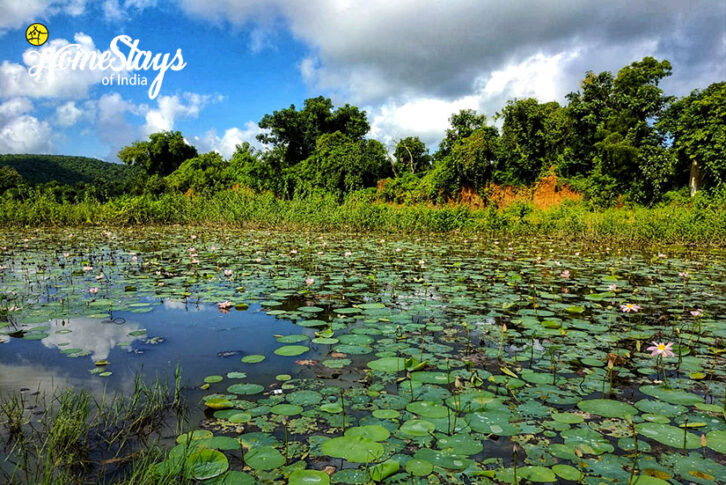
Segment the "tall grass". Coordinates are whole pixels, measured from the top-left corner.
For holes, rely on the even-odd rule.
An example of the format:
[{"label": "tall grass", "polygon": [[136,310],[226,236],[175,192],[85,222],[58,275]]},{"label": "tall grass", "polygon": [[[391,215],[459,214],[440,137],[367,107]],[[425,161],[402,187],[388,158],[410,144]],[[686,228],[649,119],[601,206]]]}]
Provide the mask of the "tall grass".
[{"label": "tall grass", "polygon": [[74,226],[81,225],[126,225],[159,223],[192,224],[225,224],[254,227],[332,229],[391,232],[439,232],[454,231],[517,235],[548,235],[597,238],[609,238],[647,242],[712,244],[723,245],[726,241],[726,204],[720,199],[697,203],[674,203],[649,208],[640,206],[594,210],[581,203],[568,203],[545,210],[536,210],[530,204],[518,203],[501,210],[493,208],[475,209],[459,205],[436,206],[422,205],[396,206],[376,201],[373,195],[365,193],[352,193],[341,204],[330,195],[319,195],[283,201],[268,193],[258,194],[246,191],[222,191],[210,196],[189,197],[179,194],[123,196],[102,204],[91,199],[76,203],[59,203],[46,196],[24,201],[0,200],[0,226],[13,227],[48,225]]},{"label": "tall grass", "polygon": [[131,395],[114,394],[97,399],[87,392],[68,389],[57,391],[51,395],[38,395],[29,398],[19,393],[11,394],[0,401],[0,437],[4,458],[0,465],[0,483],[58,485],[85,483],[180,483],[181,477],[158,475],[155,465],[163,458],[160,442],[163,432],[175,421],[175,433],[181,432],[185,408],[181,398],[180,378],[178,368],[173,389],[159,381],[147,386],[138,375]]}]

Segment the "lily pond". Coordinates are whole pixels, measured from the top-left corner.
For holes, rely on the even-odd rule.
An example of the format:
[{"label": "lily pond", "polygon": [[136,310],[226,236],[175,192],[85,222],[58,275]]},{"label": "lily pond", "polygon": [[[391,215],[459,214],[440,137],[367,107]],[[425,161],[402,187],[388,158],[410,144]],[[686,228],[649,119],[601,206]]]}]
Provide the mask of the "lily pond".
[{"label": "lily pond", "polygon": [[[640,248],[582,241],[450,235],[427,237],[172,227],[0,231],[0,395],[40,393],[67,386],[92,392],[130,392],[135,377],[172,379],[178,365],[189,409],[184,430],[165,438],[166,454],[156,467],[205,484],[509,484],[513,483],[726,484],[726,256],[722,250],[682,247]],[[8,469],[13,454],[0,429],[0,466]]]}]

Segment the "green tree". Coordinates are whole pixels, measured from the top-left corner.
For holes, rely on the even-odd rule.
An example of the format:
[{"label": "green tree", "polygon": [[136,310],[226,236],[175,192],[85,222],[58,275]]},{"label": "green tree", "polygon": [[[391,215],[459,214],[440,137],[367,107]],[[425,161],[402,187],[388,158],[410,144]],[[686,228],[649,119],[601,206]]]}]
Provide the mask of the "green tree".
[{"label": "green tree", "polygon": [[659,121],[659,128],[672,138],[672,145],[683,172],[689,171],[689,184],[692,196],[703,186],[718,186],[726,183],[726,81],[712,84],[703,90],[695,90],[688,96],[680,99],[672,104],[666,115]]},{"label": "green tree", "polygon": [[569,120],[569,137],[561,166],[566,174],[572,175],[597,172],[600,180],[608,180],[607,185],[612,188],[611,180],[615,180],[619,191],[626,194],[633,200],[643,202],[655,200],[677,180],[677,164],[675,158],[665,145],[665,139],[654,126],[673,98],[664,95],[659,85],[660,81],[671,73],[671,65],[667,60],[659,61],[651,57],[647,57],[621,69],[615,78],[609,73],[594,74],[589,72],[581,84],[582,92],[568,95],[569,104],[566,110]]},{"label": "green tree", "polygon": [[569,128],[563,160],[558,165],[561,174],[568,176],[588,174],[593,168],[596,155],[596,144],[604,139],[607,135],[605,128],[606,122],[611,112],[611,98],[614,78],[611,72],[603,72],[597,75],[589,70],[580,84],[580,91],[567,94],[568,104],[565,108],[565,112]]},{"label": "green tree", "polygon": [[211,192],[229,187],[233,181],[230,172],[226,170],[229,165],[218,152],[209,152],[204,154],[188,159],[181,164],[176,170],[167,177],[167,183],[170,188],[184,192],[190,189],[197,193],[206,192]]},{"label": "green tree", "polygon": [[10,166],[2,165],[0,168],[0,193],[2,193],[9,189],[17,187],[24,183],[24,179],[16,169]]},{"label": "green tree", "polygon": [[458,141],[453,145],[451,153],[437,162],[434,167],[422,180],[422,185],[430,198],[440,200],[442,195],[453,197],[458,197],[463,187],[481,189],[491,180],[497,168],[499,145],[499,132],[494,126],[480,126],[468,136]]},{"label": "green tree", "polygon": [[365,112],[356,107],[347,104],[334,110],[331,99],[320,97],[305,99],[304,108],[298,111],[293,104],[289,108],[264,115],[259,123],[259,127],[266,131],[257,136],[258,140],[279,149],[273,153],[280,155],[279,163],[284,167],[292,166],[308,158],[315,151],[318,138],[322,135],[328,133],[340,132],[353,140],[360,140],[370,129]]},{"label": "green tree", "polygon": [[121,149],[117,155],[125,164],[143,167],[149,175],[165,176],[170,174],[180,166],[185,161],[198,155],[196,148],[186,143],[180,131],[166,131],[151,134],[148,141],[137,141],[132,144]]},{"label": "green tree", "polygon": [[415,173],[421,173],[427,171],[431,168],[431,157],[426,146],[419,138],[414,136],[401,139],[397,144],[394,153],[394,157],[396,162],[395,166],[399,176],[404,172]]},{"label": "green tree", "polygon": [[299,184],[296,190],[306,192],[321,189],[341,197],[347,193],[364,188],[376,186],[378,180],[392,176],[392,171],[385,148],[379,141],[362,139],[355,140],[337,130],[336,132],[324,134],[319,137],[314,154],[294,168]]},{"label": "green tree", "polygon": [[451,127],[447,129],[444,137],[440,143],[439,149],[433,158],[440,160],[449,155],[455,146],[463,140],[473,134],[475,130],[486,125],[486,116],[482,114],[477,114],[476,110],[464,109],[452,115],[449,120]]},{"label": "green tree", "polygon": [[508,183],[533,183],[543,170],[547,170],[552,165],[556,164],[563,151],[566,132],[566,119],[558,103],[552,102],[541,104],[534,98],[510,100],[502,111],[497,114],[497,118],[503,119],[501,139],[502,159],[504,178]]}]

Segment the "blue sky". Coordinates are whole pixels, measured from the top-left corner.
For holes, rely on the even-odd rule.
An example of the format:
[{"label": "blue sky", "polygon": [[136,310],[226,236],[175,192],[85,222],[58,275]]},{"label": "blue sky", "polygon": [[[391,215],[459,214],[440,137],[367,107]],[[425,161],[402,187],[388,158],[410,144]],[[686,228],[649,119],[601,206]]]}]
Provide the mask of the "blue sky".
[{"label": "blue sky", "polygon": [[[265,114],[320,94],[331,97],[336,104],[350,102],[367,110],[372,126],[371,134],[390,146],[399,138],[416,134],[433,147],[442,136],[450,114],[466,107],[493,116],[509,98],[534,96],[543,101],[564,101],[565,94],[576,89],[586,70],[615,70],[647,55],[671,60],[674,74],[662,84],[667,93],[680,95],[726,79],[726,2],[681,0],[584,2],[578,0],[501,2],[497,1],[355,0],[85,0],[0,0],[0,154],[37,152],[93,156],[113,161],[118,148],[162,129],[179,130],[202,151],[215,150],[229,157],[237,143],[256,140],[257,122]],[[103,86],[101,79],[113,72],[63,70],[33,80],[28,74],[32,50],[55,52],[69,44],[79,44],[84,51],[106,51],[113,37],[123,34],[139,40],[139,48],[157,53],[182,51],[186,68],[167,72],[157,99],[149,99],[148,86]],[[50,33],[48,42],[38,49],[26,43],[24,29],[32,22],[44,22]],[[145,72],[149,84],[155,76]]]}]

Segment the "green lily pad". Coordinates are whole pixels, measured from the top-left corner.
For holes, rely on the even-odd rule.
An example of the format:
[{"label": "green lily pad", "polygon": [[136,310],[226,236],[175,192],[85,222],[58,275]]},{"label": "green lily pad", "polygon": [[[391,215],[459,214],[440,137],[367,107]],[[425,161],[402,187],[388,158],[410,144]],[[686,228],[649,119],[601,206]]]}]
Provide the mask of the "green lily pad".
[{"label": "green lily pad", "polygon": [[285,458],[278,450],[270,446],[261,446],[257,447],[254,447],[244,455],[245,463],[256,470],[272,470],[281,466],[285,463]]},{"label": "green lily pad", "polygon": [[240,360],[244,363],[252,364],[261,362],[266,359],[264,355],[247,355]]},{"label": "green lily pad", "polygon": [[323,454],[335,458],[342,458],[353,463],[369,463],[377,461],[384,454],[384,448],[380,443],[360,436],[342,436],[344,437],[333,438],[323,443],[322,448]]},{"label": "green lily pad", "polygon": [[308,346],[294,345],[288,345],[277,348],[274,352],[276,355],[285,356],[298,356],[310,350]]},{"label": "green lily pad", "polygon": [[197,449],[189,455],[186,465],[187,475],[192,478],[199,480],[204,480],[218,476],[227,471],[229,464],[225,455],[219,451],[202,447]]},{"label": "green lily pad", "polygon": [[288,485],[330,485],[330,478],[324,471],[310,470],[294,470],[289,477]]},{"label": "green lily pad", "polygon": [[577,405],[579,409],[588,413],[611,418],[637,415],[638,413],[637,409],[631,405],[623,402],[607,399],[593,399],[589,400],[580,401]]}]

